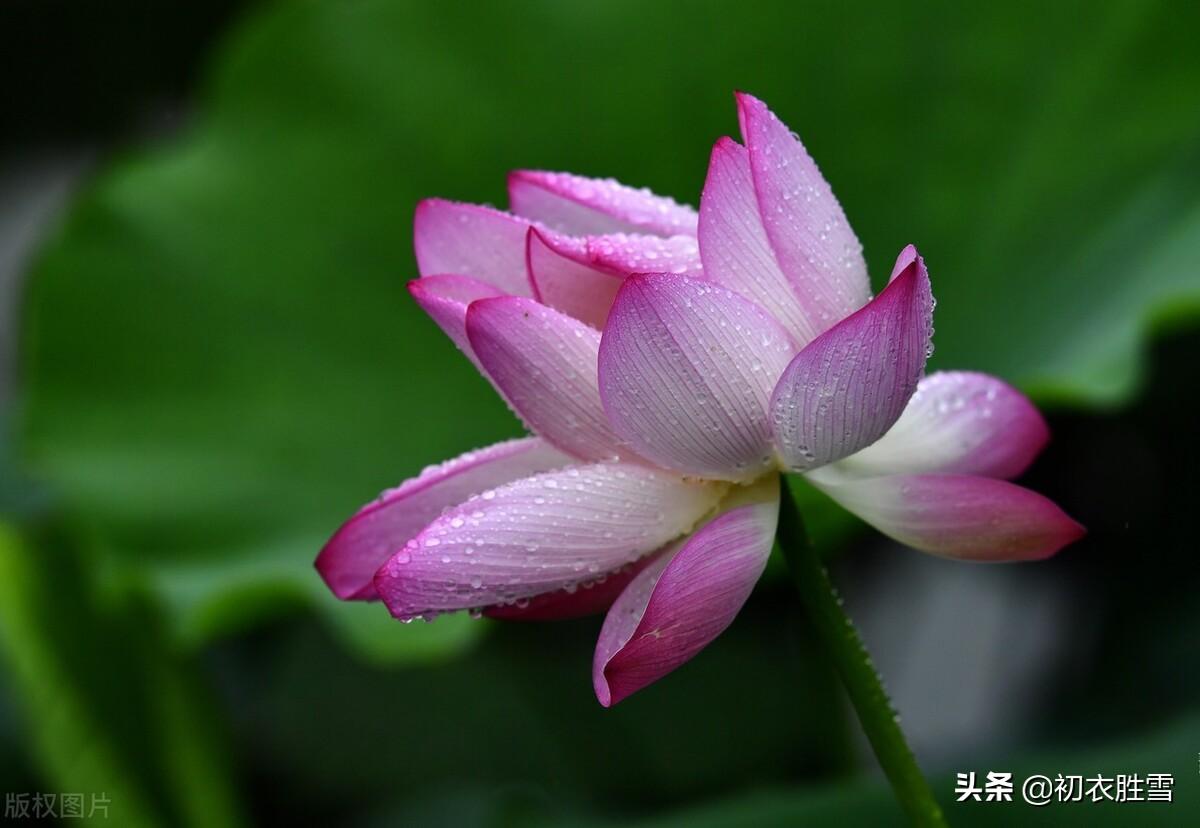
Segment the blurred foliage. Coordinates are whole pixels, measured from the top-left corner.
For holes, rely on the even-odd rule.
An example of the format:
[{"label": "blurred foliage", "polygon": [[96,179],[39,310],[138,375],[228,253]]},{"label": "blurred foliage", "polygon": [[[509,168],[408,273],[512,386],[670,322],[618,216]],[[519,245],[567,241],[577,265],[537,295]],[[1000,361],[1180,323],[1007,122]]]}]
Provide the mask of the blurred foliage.
[{"label": "blurred foliage", "polygon": [[682,804],[727,788],[731,775],[778,786],[797,778],[827,778],[852,766],[847,741],[849,722],[833,674],[822,663],[799,609],[785,589],[758,592],[717,647],[679,669],[677,681],[659,682],[638,694],[638,703],[599,707],[588,679],[596,630],[595,619],[549,624],[500,624],[473,656],[434,666],[381,668],[355,659],[313,623],[276,624],[215,654],[210,661],[243,748],[271,777],[260,782],[259,800],[270,805],[272,822],[380,820],[380,824],[429,824],[412,817],[389,817],[396,803],[446,802],[498,793],[537,808],[622,813]]},{"label": "blurred foliage", "polygon": [[[26,526],[0,535],[0,645],[12,668],[0,697],[3,732],[27,728],[47,777],[120,793],[130,824],[234,824],[240,817],[222,738],[178,641],[197,649],[217,634],[256,629],[203,655],[255,788],[253,821],[408,823],[520,824],[598,811],[617,819],[843,771],[850,762],[835,688],[783,595],[761,588],[735,626],[701,658],[612,712],[596,706],[586,679],[597,622],[500,627],[455,616],[400,628],[377,606],[338,604],[310,568],[319,545],[362,501],[433,462],[519,431],[488,386],[409,300],[412,206],[427,194],[502,204],[505,171],[530,166],[612,176],[696,203],[712,140],[736,129],[731,90],[755,91],[801,134],[844,204],[879,281],[904,243],[916,242],[929,261],[939,302],[934,367],[987,369],[1075,410],[1130,402],[1142,379],[1143,338],[1155,326],[1190,324],[1200,306],[1200,54],[1192,44],[1200,15],[1195,3],[881,4],[850,14],[842,3],[607,3],[428,4],[362,0],[273,5],[238,26],[214,60],[193,125],[175,139],[118,157],[85,191],[34,266],[23,304],[19,460],[58,496],[71,531]],[[1144,543],[1146,566],[1131,575],[1125,536],[1101,544],[1104,594],[1127,608],[1112,615],[1104,677],[1122,692],[1160,692],[1176,706],[1195,699],[1168,695],[1179,645],[1200,629],[1182,577],[1157,592],[1152,578],[1179,550]],[[865,781],[834,788],[766,793],[665,819],[661,825],[793,824],[800,821],[887,824],[897,815],[883,788]],[[1105,430],[1082,445],[1056,445],[1035,475],[1093,527],[1156,494],[1121,490]],[[1186,757],[1189,785],[1195,718],[1148,742],[1134,738],[1093,753],[1014,760],[1012,770],[1149,771],[1160,756]],[[831,548],[854,522],[811,492],[805,514],[820,543]],[[1166,620],[1173,633],[1122,682],[1128,635],[1149,637]],[[1131,811],[1083,806],[1036,813],[1057,823],[1123,818]],[[348,653],[309,623],[264,624],[297,607],[317,607]],[[1140,820],[1195,821],[1195,810],[1131,806]],[[1005,820],[1011,809],[982,807],[950,814],[969,824]],[[29,724],[16,726],[1,706],[6,689],[18,697]],[[1172,374],[1155,404],[1169,409],[1176,388]],[[1128,594],[1161,595],[1156,615]],[[487,629],[489,645],[455,660]],[[1163,429],[1188,429],[1182,407]],[[1068,709],[1062,729],[1087,730]],[[1073,473],[1069,487],[1045,465]],[[1170,517],[1146,510],[1144,526]]]},{"label": "blurred foliage", "polygon": [[[1045,753],[1013,760],[997,760],[985,768],[964,768],[962,772],[975,771],[977,785],[983,786],[989,771],[1012,772],[1016,789],[1013,802],[954,802],[955,776],[932,780],[936,791],[946,794],[946,816],[951,824],[975,826],[1050,825],[1125,826],[1190,826],[1200,821],[1200,790],[1192,755],[1200,736],[1200,718],[1192,716],[1130,743],[1094,748],[1083,753]],[[655,819],[609,823],[568,819],[549,819],[535,824],[595,828],[605,825],[619,825],[625,828],[726,828],[745,826],[768,828],[802,825],[847,825],[880,826],[901,824],[890,791],[879,782],[864,781],[803,791],[761,792]],[[1086,778],[1136,774],[1144,778],[1149,772],[1174,775],[1173,802],[1092,802],[1054,803],[1034,808],[1021,801],[1020,784],[1030,776],[1082,775]],[[478,824],[503,824],[499,815],[512,805],[492,802],[492,809]]]},{"label": "blurred foliage", "polygon": [[242,823],[227,776],[228,760],[218,737],[211,702],[200,694],[189,667],[167,648],[152,610],[98,591],[85,561],[59,531],[47,526],[36,533],[37,544],[30,547],[14,528],[0,524],[0,648],[29,715],[29,742],[55,791],[102,793],[112,804],[106,815],[89,821],[99,825],[111,817],[124,826],[236,826]]}]

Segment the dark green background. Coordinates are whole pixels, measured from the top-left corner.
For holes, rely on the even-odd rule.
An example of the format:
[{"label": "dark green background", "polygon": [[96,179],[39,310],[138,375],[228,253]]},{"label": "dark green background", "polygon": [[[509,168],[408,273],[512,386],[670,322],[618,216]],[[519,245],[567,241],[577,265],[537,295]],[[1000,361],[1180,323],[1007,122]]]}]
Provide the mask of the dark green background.
[{"label": "dark green background", "polygon": [[[381,608],[333,602],[310,567],[320,543],[356,505],[428,464],[519,431],[486,384],[410,302],[412,206],[427,195],[503,204],[505,171],[527,166],[612,176],[696,203],[712,141],[736,130],[732,90],[759,94],[801,135],[845,206],[878,281],[904,243],[922,248],[938,299],[935,367],[986,369],[1020,385],[1050,409],[1057,439],[1026,482],[1053,496],[1092,529],[1088,540],[1022,576],[1061,584],[1091,635],[1032,700],[1040,726],[1005,753],[981,752],[935,774],[934,789],[949,800],[953,770],[1176,772],[1174,806],[975,807],[950,814],[961,822],[1130,820],[1191,824],[1200,808],[1195,553],[1188,526],[1196,492],[1197,316],[1200,294],[1200,11],[1189,3],[1020,4],[652,3],[497,3],[311,2],[171,13],[127,2],[125,23],[96,26],[69,4],[10,25],[15,148],[82,136],[105,147],[103,160],[29,267],[18,312],[19,358],[0,562],[0,650],[6,657],[0,788],[11,790],[108,790],[124,825],[203,825],[319,819],[357,825],[659,822],[704,825],[895,822],[900,817],[857,742],[840,694],[784,584],[768,577],[733,628],[690,666],[610,712],[594,703],[588,673],[597,620],[523,627],[445,617],[430,625],[396,626]],[[804,504],[823,548],[847,561],[848,587],[892,550],[814,494]],[[162,96],[185,104],[164,135],[135,127]],[[54,71],[36,71],[46,57],[22,25],[65,47]]]}]

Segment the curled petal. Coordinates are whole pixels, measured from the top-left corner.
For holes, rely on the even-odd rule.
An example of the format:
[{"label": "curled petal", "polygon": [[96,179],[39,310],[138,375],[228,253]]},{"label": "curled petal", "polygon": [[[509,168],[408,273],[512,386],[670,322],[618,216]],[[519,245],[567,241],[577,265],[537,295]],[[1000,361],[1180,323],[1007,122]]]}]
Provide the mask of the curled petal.
[{"label": "curled petal", "polygon": [[[812,341],[788,365],[771,398],[771,420],[777,447],[785,466],[793,470],[811,469],[846,457],[878,440],[897,421],[915,390],[923,372],[932,333],[932,299],[927,271],[921,258],[913,254],[912,260],[876,299]],[[916,252],[906,250],[902,257]]]},{"label": "curled petal", "polygon": [[599,352],[599,381],[604,408],[615,431],[645,457],[666,467],[710,478],[734,480],[753,479],[773,464],[767,406],[773,384],[795,351],[789,336],[767,312],[745,298],[710,282],[663,274],[629,277],[621,287],[606,325]]},{"label": "curled petal", "polygon": [[870,285],[861,247],[831,189],[799,140],[760,100],[743,93],[737,96],[739,115],[765,231],[780,267],[792,284],[815,327],[815,335],[864,305],[870,297]]},{"label": "curled petal", "polygon": [[630,274],[659,271],[699,276],[701,269],[696,238],[688,236],[663,237],[644,235],[615,234],[577,238],[531,229],[528,236],[527,255],[528,269],[535,297],[545,304],[598,328],[603,328],[622,280]]},{"label": "curled petal", "polygon": [[532,476],[483,493],[437,517],[379,569],[373,582],[394,616],[405,618],[431,613],[516,602],[544,593],[567,589],[633,562],[683,534],[716,505],[725,488],[718,484],[693,482],[630,464],[595,464]]},{"label": "curled petal", "polygon": [[775,316],[800,344],[808,343],[827,326],[816,314],[816,308],[807,308],[792,283],[779,267],[764,228],[754,187],[747,150],[729,138],[722,138],[714,146],[700,204],[698,233],[704,276],[755,301]]},{"label": "curled petal", "polygon": [[427,199],[418,204],[414,217],[414,247],[420,275],[453,274],[469,276],[495,286],[504,293],[525,296],[530,294],[525,261],[525,238],[530,222],[492,208],[437,199]]},{"label": "curled petal", "polygon": [[500,297],[475,301],[467,312],[466,329],[473,351],[501,394],[533,432],[572,455],[587,460],[614,459],[621,454],[621,441],[610,428],[601,403],[597,382],[597,356],[601,334],[587,325],[527,298]]},{"label": "curled petal", "polygon": [[818,470],[807,478],[837,502],[886,535],[913,548],[939,556],[974,561],[1017,561],[1043,559],[1082,537],[1086,531],[1046,497],[1003,480],[956,474],[908,474],[866,478],[850,478],[829,470]]},{"label": "curled petal", "polygon": [[520,170],[510,174],[508,184],[511,210],[516,214],[541,223],[553,230],[573,235],[595,235],[609,233],[650,233],[667,236],[681,234],[696,235],[696,214],[694,210],[667,197],[655,195],[647,189],[635,189],[611,179],[594,179],[566,173]]},{"label": "curled petal", "polygon": [[481,367],[468,340],[465,324],[468,306],[475,300],[505,295],[499,288],[466,276],[445,274],[428,276],[408,283],[408,290],[416,302],[439,326],[455,344],[477,367]]},{"label": "curled petal", "polygon": [[751,593],[769,558],[778,518],[778,476],[772,475],[743,495],[743,504],[727,510],[646,567],[630,584],[610,609],[599,637],[593,663],[593,686],[601,704],[607,707],[654,682],[693,657],[728,627]]},{"label": "curled petal", "polygon": [[318,555],[315,566],[332,592],[341,599],[369,599],[377,597],[372,582],[374,574],[382,564],[444,510],[461,503],[473,495],[520,478],[570,465],[574,460],[538,438],[525,438],[500,443],[481,450],[470,452],[428,469],[366,505],[337,530]]},{"label": "curled petal", "polygon": [[889,277],[889,284],[903,274],[910,265],[919,258],[918,250],[912,245],[907,245],[898,256]]},{"label": "curled petal", "polygon": [[839,468],[860,476],[933,472],[1012,478],[1021,475],[1045,445],[1050,434],[1042,416],[1023,394],[997,378],[974,372],[937,372],[923,379],[897,422],[879,441],[839,462]]},{"label": "curled petal", "polygon": [[531,228],[527,241],[527,258],[528,270],[535,297],[541,302],[597,329],[602,329],[622,280],[620,275],[587,263],[586,243],[581,240],[559,237]]}]

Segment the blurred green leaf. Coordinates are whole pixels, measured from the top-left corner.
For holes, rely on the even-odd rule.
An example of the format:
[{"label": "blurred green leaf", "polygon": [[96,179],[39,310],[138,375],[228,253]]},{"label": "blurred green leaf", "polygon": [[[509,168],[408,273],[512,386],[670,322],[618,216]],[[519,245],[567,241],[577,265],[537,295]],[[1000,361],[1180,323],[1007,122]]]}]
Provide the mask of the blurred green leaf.
[{"label": "blurred green leaf", "polygon": [[1152,319],[1193,319],[1200,300],[1200,55],[1191,42],[1200,14],[1195,3],[929,5],[889,4],[849,18],[842,3],[763,3],[735,12],[715,0],[678,6],[632,2],[463,6],[370,1],[280,4],[247,21],[217,59],[197,123],[174,143],[120,160],[85,193],[34,269],[23,316],[24,455],[108,540],[110,564],[134,571],[170,602],[178,630],[197,639],[314,599],[376,654],[419,658],[465,646],[481,626],[365,629],[323,596],[310,562],[326,536],[360,503],[424,465],[516,433],[516,425],[484,383],[407,298],[402,283],[414,274],[409,231],[413,204],[426,194],[500,203],[505,170],[529,165],[615,176],[696,202],[711,141],[736,128],[730,91],[739,86],[759,93],[802,134],[847,208],[879,279],[903,244],[915,240],[929,260],[939,299],[936,365],[990,370],[1052,398],[1111,404],[1126,399],[1139,379],[1138,351]]},{"label": "blurred green leaf", "polygon": [[108,808],[87,821],[99,824],[114,820],[122,826],[235,826],[243,823],[227,776],[228,762],[214,733],[213,713],[186,665],[163,649],[158,621],[148,610],[122,604],[96,592],[78,558],[61,537],[45,536],[35,548],[12,528],[0,523],[0,652],[22,709],[31,746],[51,792],[83,793],[85,814],[89,813],[93,795],[108,798]]},{"label": "blurred green leaf", "polygon": [[[1196,746],[1200,739],[1200,716],[1192,715],[1130,742],[1097,746],[1084,752],[1048,752],[993,763],[987,767],[962,767],[962,772],[975,771],[977,784],[982,785],[989,771],[1012,772],[1015,788],[1013,802],[956,802],[954,775],[931,779],[951,825],[990,826],[1031,825],[1078,826],[1193,826],[1200,817],[1200,784],[1196,772]],[[888,788],[880,781],[862,780],[854,783],[795,791],[764,791],[657,818],[608,822],[567,819],[530,822],[542,826],[588,826],[617,825],[641,828],[732,828],[739,825],[766,828],[802,825],[881,826],[906,824]],[[1080,775],[1086,777],[1138,774],[1143,779],[1154,772],[1173,775],[1172,802],[1116,801],[1051,803],[1041,808],[1021,801],[1020,785],[1030,775]]]},{"label": "blurred green leaf", "polygon": [[[379,606],[358,603],[347,606],[341,605],[329,608],[329,615],[335,630],[361,654],[378,664],[434,662],[459,654],[479,638],[486,628],[467,614],[461,613],[439,618],[437,623],[423,623],[412,631],[397,635],[396,621]],[[326,593],[315,600],[333,603],[337,600]]]},{"label": "blurred green leaf", "polygon": [[[486,645],[471,656],[429,666],[391,665],[385,669],[352,657],[314,623],[291,623],[224,643],[226,674],[238,681],[226,694],[236,734],[287,791],[303,789],[305,796],[273,799],[275,821],[353,824],[372,816],[382,825],[480,825],[458,811],[471,811],[475,796],[507,791],[540,806],[548,803],[608,814],[673,806],[741,788],[749,779],[762,785],[845,772],[854,762],[849,746],[850,716],[835,675],[824,659],[789,589],[758,589],[716,647],[610,710],[598,705],[588,676],[601,618],[542,624],[469,622],[493,628]],[[437,817],[412,811],[430,798],[454,807]]]}]

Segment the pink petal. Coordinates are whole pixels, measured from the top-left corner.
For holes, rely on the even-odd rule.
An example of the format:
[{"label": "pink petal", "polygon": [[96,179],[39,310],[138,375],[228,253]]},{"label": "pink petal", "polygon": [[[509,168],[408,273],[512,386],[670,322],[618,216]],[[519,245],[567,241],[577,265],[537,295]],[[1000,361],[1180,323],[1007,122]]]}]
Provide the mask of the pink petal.
[{"label": "pink petal", "polygon": [[526,296],[530,295],[525,262],[525,238],[530,222],[492,208],[437,199],[426,199],[418,204],[414,217],[414,247],[420,274],[426,276],[437,274],[453,274],[469,276],[493,285],[505,293]]},{"label": "pink petal", "polygon": [[724,512],[648,566],[631,583],[610,610],[599,637],[593,663],[593,683],[599,702],[607,708],[662,677],[692,658],[727,628],[743,605],[763,571],[772,547],[778,516],[778,476],[770,475],[753,495],[754,502]]},{"label": "pink petal", "polygon": [[729,138],[722,138],[714,145],[700,206],[698,235],[704,275],[755,301],[774,315],[800,344],[807,343],[828,326],[817,314],[818,310],[806,308],[792,283],[779,267],[762,223],[747,150]]},{"label": "pink petal", "polygon": [[702,267],[698,243],[694,236],[680,235],[665,238],[657,236],[617,233],[607,235],[591,236],[586,239],[586,253],[589,261],[596,265],[624,275],[640,273],[668,273],[698,277],[702,276]]},{"label": "pink petal", "polygon": [[501,620],[524,621],[543,621],[572,619],[606,612],[637,574],[658,557],[651,554],[611,572],[598,575],[595,579],[582,581],[577,587],[537,595],[530,599],[493,606],[485,611],[484,615]]},{"label": "pink petal", "polygon": [[484,449],[467,453],[426,470],[363,507],[339,529],[319,553],[315,565],[332,592],[341,599],[368,599],[376,597],[372,579],[377,569],[394,553],[443,511],[484,490],[537,473],[567,467],[574,461],[538,438],[525,438],[500,443]]},{"label": "pink petal", "polygon": [[690,236],[663,237],[644,235],[614,234],[576,238],[531,228],[527,243],[527,266],[535,298],[547,305],[598,328],[603,327],[622,279],[633,273],[668,272],[699,276],[701,271],[698,248],[695,238]]},{"label": "pink petal", "polygon": [[773,465],[767,407],[773,383],[795,351],[789,336],[767,312],[746,299],[710,282],[663,274],[627,278],[617,296],[599,347],[599,380],[604,409],[615,431],[643,456],[663,466],[699,476],[722,479],[752,479]]},{"label": "pink petal", "polygon": [[737,95],[739,115],[763,222],[780,268],[788,276],[819,333],[862,306],[870,299],[870,285],[861,247],[831,189],[799,140],[762,102],[744,93]]},{"label": "pink petal", "polygon": [[462,352],[470,358],[477,368],[481,368],[467,337],[465,323],[468,306],[475,300],[506,295],[501,290],[491,285],[466,276],[452,275],[430,275],[407,283],[410,294],[420,306],[441,328]]},{"label": "pink petal", "polygon": [[919,255],[914,245],[909,244],[905,247],[898,256],[893,268],[889,277],[889,284],[900,276],[912,263],[918,259]]},{"label": "pink petal", "polygon": [[621,282],[621,276],[586,263],[586,243],[580,240],[557,237],[531,228],[527,241],[527,266],[535,297],[544,304],[571,316],[597,329],[602,328]]},{"label": "pink petal", "polygon": [[808,475],[808,479],[844,507],[885,534],[906,545],[939,556],[975,561],[1019,561],[1045,558],[1082,537],[1086,531],[1046,497],[1003,480],[955,474],[911,474],[857,479],[844,476],[827,469]]},{"label": "pink petal", "polygon": [[615,460],[622,453],[622,442],[610,427],[601,403],[597,382],[597,356],[601,334],[590,326],[527,298],[501,297],[476,301],[467,310],[466,329],[472,347],[485,370],[509,404],[533,432],[572,455],[587,460]]},{"label": "pink petal", "polygon": [[647,232],[666,236],[682,234],[695,235],[697,218],[694,210],[669,198],[655,195],[647,189],[634,189],[611,179],[595,179],[564,173],[522,170],[511,173],[508,182],[511,209],[516,214],[541,223],[554,230],[573,235],[591,235],[626,232]]},{"label": "pink petal", "polygon": [[396,617],[409,618],[425,614],[514,602],[556,590],[576,588],[582,582],[629,564],[685,533],[717,503],[725,488],[718,484],[691,482],[633,464],[596,464],[533,476],[484,492],[435,519],[380,568],[373,581],[378,592]]},{"label": "pink petal", "polygon": [[771,398],[771,420],[777,447],[786,466],[793,470],[807,470],[845,457],[875,442],[897,421],[917,386],[927,358],[932,330],[932,299],[927,271],[921,258],[917,255],[901,275],[891,282],[876,299],[811,342],[790,362]]},{"label": "pink petal", "polygon": [[1025,396],[999,379],[975,372],[937,372],[923,379],[897,422],[879,441],[839,462],[839,467],[856,475],[938,472],[1014,479],[1025,470],[1049,440],[1049,432],[1043,417]]}]

